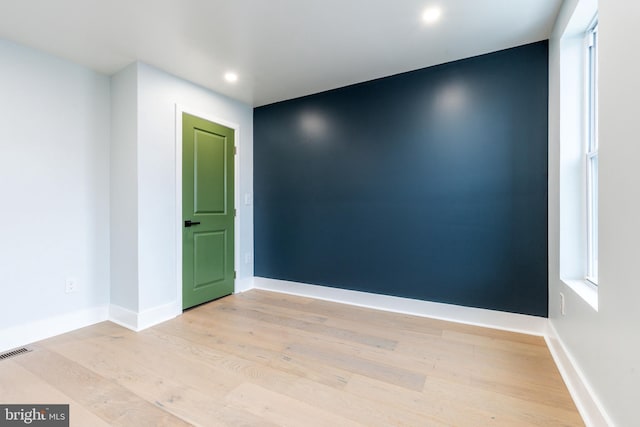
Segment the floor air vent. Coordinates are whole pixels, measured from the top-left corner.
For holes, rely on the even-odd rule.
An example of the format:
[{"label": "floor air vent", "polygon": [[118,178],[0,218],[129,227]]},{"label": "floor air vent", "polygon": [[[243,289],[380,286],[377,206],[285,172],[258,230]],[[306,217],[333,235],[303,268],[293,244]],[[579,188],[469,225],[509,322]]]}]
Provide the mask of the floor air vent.
[{"label": "floor air vent", "polygon": [[0,361],[14,357],[18,356],[19,355],[27,353],[32,351],[32,350],[25,347],[5,352],[0,354]]}]

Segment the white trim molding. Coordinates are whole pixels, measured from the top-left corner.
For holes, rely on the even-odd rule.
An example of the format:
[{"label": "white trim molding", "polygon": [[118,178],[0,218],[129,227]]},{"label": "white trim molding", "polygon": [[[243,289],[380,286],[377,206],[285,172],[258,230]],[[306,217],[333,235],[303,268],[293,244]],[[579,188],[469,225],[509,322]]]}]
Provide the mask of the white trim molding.
[{"label": "white trim molding", "polygon": [[234,293],[239,293],[247,291],[255,288],[254,281],[254,277],[249,277],[247,278],[241,278],[236,280]]},{"label": "white trim molding", "polygon": [[133,311],[120,306],[119,305],[111,304],[109,307],[109,321],[110,321],[133,331],[137,331],[138,315],[137,313]]},{"label": "white trim molding", "polygon": [[183,313],[181,307],[176,301],[171,303],[159,306],[143,311],[138,314],[137,330],[139,331],[156,325],[174,318]]},{"label": "white trim molding", "polygon": [[578,280],[574,280],[562,279],[563,283],[572,290],[597,312],[598,310],[598,287],[592,283],[584,279]]},{"label": "white trim molding", "polygon": [[136,312],[114,304],[109,305],[109,319],[110,321],[126,328],[137,332],[148,328],[176,317],[181,313],[180,307],[176,301],[172,303],[156,307],[140,312]]},{"label": "white trim molding", "polygon": [[78,329],[97,323],[108,320],[108,310],[107,306],[100,306],[92,308],[85,309],[24,324],[15,326],[0,330],[0,352],[12,349]]},{"label": "white trim molding", "polygon": [[294,282],[266,278],[254,277],[254,288],[308,297],[387,311],[437,319],[503,330],[539,336],[543,336],[546,332],[547,318],[483,309],[397,297]]},{"label": "white trim molding", "polygon": [[612,427],[615,425],[604,409],[604,408],[586,379],[581,369],[567,349],[557,332],[551,320],[549,319],[545,336],[545,340],[555,362],[581,416],[587,427]]}]

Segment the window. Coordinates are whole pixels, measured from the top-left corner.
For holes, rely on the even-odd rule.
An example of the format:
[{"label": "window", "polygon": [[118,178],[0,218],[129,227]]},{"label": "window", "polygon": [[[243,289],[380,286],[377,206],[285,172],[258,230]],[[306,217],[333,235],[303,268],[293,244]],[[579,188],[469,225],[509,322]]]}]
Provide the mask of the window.
[{"label": "window", "polygon": [[554,123],[550,135],[550,147],[557,145],[558,150],[550,150],[550,158],[558,161],[557,181],[558,199],[550,199],[550,213],[558,213],[558,267],[561,281],[594,309],[598,310],[599,257],[598,252],[598,189],[599,185],[598,132],[598,56],[599,42],[598,38],[597,1],[579,1],[559,40],[552,37],[551,68],[550,81],[550,113],[558,115],[558,124]]},{"label": "window", "polygon": [[587,239],[587,270],[586,279],[597,285],[598,281],[598,148],[599,144],[598,139],[598,25],[597,17],[589,27],[586,38],[587,54],[587,104],[586,161]]}]

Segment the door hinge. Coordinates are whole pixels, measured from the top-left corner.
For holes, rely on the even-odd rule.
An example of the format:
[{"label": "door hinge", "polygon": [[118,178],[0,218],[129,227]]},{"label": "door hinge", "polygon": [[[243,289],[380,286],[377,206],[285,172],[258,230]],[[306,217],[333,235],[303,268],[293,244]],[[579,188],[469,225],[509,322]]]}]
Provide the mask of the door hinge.
[{"label": "door hinge", "polygon": [[236,279],[237,275],[237,273],[238,272],[234,271],[234,277],[232,278]]},{"label": "door hinge", "polygon": [[234,217],[238,216],[237,215],[237,212],[235,208],[234,207],[233,212]]},{"label": "door hinge", "polygon": [[238,154],[237,153],[237,146],[234,146],[233,149],[234,155]]}]

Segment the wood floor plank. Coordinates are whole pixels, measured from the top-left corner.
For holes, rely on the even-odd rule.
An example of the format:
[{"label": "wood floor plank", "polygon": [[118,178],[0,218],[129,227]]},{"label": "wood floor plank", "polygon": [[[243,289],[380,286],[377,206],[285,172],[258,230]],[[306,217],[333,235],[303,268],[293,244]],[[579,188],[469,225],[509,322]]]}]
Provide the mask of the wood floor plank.
[{"label": "wood floor plank", "polygon": [[[418,366],[422,364],[425,369],[432,365],[435,359],[431,355],[427,348],[422,348],[419,357],[407,357],[401,352],[383,345],[363,345],[339,334],[314,333],[302,328],[290,327],[285,320],[277,324],[241,318],[245,321],[237,322],[231,320],[241,317],[234,312],[221,312],[212,310],[206,313],[194,313],[190,319],[194,322],[194,327],[198,328],[207,327],[212,321],[221,325],[221,329],[229,328],[227,332],[233,330],[234,336],[250,335],[252,341],[264,340],[268,342],[287,343],[294,343],[302,342],[317,345],[329,350],[347,354],[359,358],[363,358],[375,363],[401,365],[409,364]],[[354,323],[350,325],[353,330],[357,329],[358,325]],[[375,338],[371,341],[378,341],[380,338]],[[340,330],[349,330],[344,327]],[[221,332],[218,328],[215,333]],[[283,349],[279,346],[278,351]]]},{"label": "wood floor plank", "polygon": [[[105,376],[113,378],[120,384],[149,401],[186,421],[195,425],[215,426],[220,425],[269,425],[269,423],[245,411],[230,409],[220,403],[226,394],[240,383],[240,378],[236,378],[223,371],[215,369],[214,365],[180,356],[186,350],[182,347],[180,353],[165,352],[161,358],[157,357],[157,346],[148,345],[146,341],[137,338],[143,338],[144,333],[132,337],[127,333],[121,335],[115,330],[113,335],[96,337],[89,339],[90,348],[81,349],[79,345],[86,346],[87,342],[50,344],[52,349]],[[118,347],[110,345],[113,339],[118,339]]]},{"label": "wood floor plank", "polygon": [[216,412],[212,410],[215,405],[215,398],[219,399],[224,396],[224,392],[218,392],[218,388],[212,387],[215,392],[213,396],[209,396],[201,392],[194,386],[185,387],[182,383],[171,380],[158,363],[148,366],[142,365],[133,358],[114,350],[114,345],[109,348],[94,341],[88,349],[86,343],[66,344],[54,347],[52,350],[103,376],[111,378],[124,388],[151,403],[192,424],[211,419],[213,425],[223,425],[216,423]]},{"label": "wood floor plank", "polygon": [[231,354],[246,358],[259,363],[265,363],[289,373],[312,379],[317,382],[339,388],[344,386],[351,374],[347,371],[329,366],[320,366],[315,363],[292,354],[284,354],[285,343],[282,336],[278,339],[274,339],[261,337],[257,334],[244,334],[218,326],[209,331],[204,325],[187,321],[184,325],[177,322],[167,323],[154,328],[154,332],[183,338],[192,344],[211,349],[219,349]]},{"label": "wood floor plank", "polygon": [[435,394],[422,392],[416,393],[403,388],[394,386],[374,380],[368,377],[355,375],[346,390],[358,396],[365,395],[372,399],[382,402],[388,401],[390,394],[394,396],[393,402],[399,410],[410,411],[424,417],[431,417],[441,424],[449,426],[481,426],[485,425],[500,426],[520,426],[525,427],[529,425],[506,414],[502,414],[498,417],[487,409],[475,407],[460,398],[452,399],[445,394]]},{"label": "wood floor plank", "polygon": [[181,337],[154,333],[154,334],[143,334],[145,340],[161,340],[163,348],[178,351],[189,347],[189,352],[182,353],[193,356],[190,363],[195,364],[206,363],[241,374],[245,379],[267,389],[301,400],[308,404],[317,406],[327,411],[332,411],[349,419],[363,421],[367,426],[388,425],[419,425],[425,418],[403,411],[397,411],[391,406],[381,403],[373,403],[368,399],[346,394],[335,387],[325,385],[303,376],[293,374],[273,367],[267,361],[253,362],[238,355],[228,354],[222,355],[219,350],[206,349],[183,342]]},{"label": "wood floor plank", "polygon": [[385,382],[412,390],[422,390],[426,376],[422,373],[402,368],[375,362],[362,358],[353,357],[353,356],[333,351],[328,351],[318,346],[314,346],[303,343],[289,345],[285,350],[311,359],[319,363],[333,366],[337,366],[345,370],[370,377]]},{"label": "wood floor plank", "polygon": [[[350,320],[365,324],[394,328],[398,330],[413,331],[424,333],[430,331],[434,334],[439,335],[443,326],[449,323],[431,319],[427,319],[409,315],[382,311],[328,301],[314,299],[304,304],[299,304],[294,307],[299,310],[307,313],[311,313],[323,315],[331,319],[346,320]],[[270,304],[274,304],[273,301],[283,295],[271,292],[259,290],[254,290],[245,298],[259,298]]]},{"label": "wood floor plank", "polygon": [[225,400],[228,404],[256,414],[278,425],[287,427],[310,426],[333,426],[356,427],[365,427],[363,425],[333,414],[284,395],[273,392],[251,383],[244,383],[228,395]]},{"label": "wood floor plank", "polygon": [[[411,365],[419,369],[425,370],[432,375],[441,375],[442,372],[447,372],[446,366],[451,366],[448,372],[459,378],[461,373],[455,364],[448,363],[437,360],[428,360],[424,352],[419,358],[412,361],[400,354],[396,353],[389,353],[385,356],[382,352],[377,355],[381,357],[372,357],[373,353],[369,350],[358,349],[358,355],[354,357],[358,360],[362,360],[360,356],[367,351],[371,359],[355,364],[363,370],[367,363],[388,363],[391,361],[395,361],[401,366]],[[491,376],[494,375],[500,375],[503,371],[502,367],[497,367],[492,370],[491,366],[484,361],[479,364],[470,359],[464,361],[465,369],[469,372],[464,382],[469,383],[474,380],[481,381],[485,378],[482,374]],[[526,366],[521,366],[519,371],[513,370],[509,373],[513,377],[508,380],[520,379],[527,383],[532,384],[532,381],[538,378],[539,374],[526,369],[530,364]],[[335,355],[342,355],[341,363],[335,363],[334,366],[344,367],[347,361],[343,359],[349,356],[343,352],[352,347],[343,344],[341,348],[337,348],[331,352]],[[263,336],[270,333],[267,329],[256,326],[262,323],[257,321],[243,325],[248,327],[258,335]],[[306,337],[302,335],[296,335],[301,341],[307,342],[314,341],[313,337]],[[545,399],[554,399],[553,394],[545,393]],[[287,354],[298,347],[294,346],[286,350]],[[206,324],[207,318],[201,314],[203,322]],[[424,347],[422,351],[428,353],[429,347]],[[210,314],[219,316],[220,313],[209,312]],[[312,351],[315,356],[321,352]],[[287,322],[282,320],[283,328]],[[497,387],[501,385],[499,383],[493,385]],[[279,336],[274,336],[274,342]],[[432,370],[437,368],[436,373]],[[383,372],[379,368],[377,371]],[[326,342],[322,345],[326,346]]]},{"label": "wood floor plank", "polygon": [[69,404],[69,412],[70,426],[108,427],[110,424],[96,415],[52,385],[10,360],[4,360],[0,372],[0,401],[4,404]]},{"label": "wood floor plank", "polygon": [[412,392],[400,387],[385,384],[364,376],[354,375],[345,390],[358,395],[365,395],[372,399],[378,399],[383,402],[388,400],[390,395],[394,396],[393,402],[400,408],[434,417],[447,425],[458,426],[479,426],[484,425],[512,427],[539,426],[583,426],[577,411],[567,411],[563,409],[555,409],[542,405],[500,394],[472,386],[467,386],[435,378],[428,378],[421,393]]},{"label": "wood floor plank", "polygon": [[540,337],[476,327],[259,290],[253,290],[199,306],[170,321],[138,333],[105,322],[35,343],[33,352],[0,362],[0,401],[22,403],[31,398],[48,403],[70,403],[73,425],[118,425],[284,426],[504,426],[584,426],[545,343]]},{"label": "wood floor plank", "polygon": [[325,335],[343,340],[374,347],[392,349],[397,345],[397,341],[385,338],[375,335],[364,334],[360,332],[333,326],[333,327],[294,318],[283,316],[252,309],[243,309],[241,310],[221,304],[216,308],[223,312],[230,312],[264,323],[272,324],[281,327],[291,328],[320,335]]},{"label": "wood floor plank", "polygon": [[[258,342],[266,338],[267,342],[285,342],[290,344],[285,347],[276,349],[286,361],[305,360],[315,361],[314,365],[321,366],[316,360],[319,357],[332,357],[330,361],[324,360],[323,365],[341,369],[344,373],[353,372],[358,372],[364,375],[371,375],[379,379],[414,389],[419,390],[424,382],[424,374],[420,371],[402,369],[401,366],[412,366],[423,370],[431,369],[432,361],[418,360],[411,360],[399,354],[393,353],[381,348],[372,348],[368,346],[354,346],[348,341],[326,341],[326,336],[313,336],[304,331],[295,331],[288,334],[284,337],[273,329],[261,327],[261,322],[255,322],[251,328],[256,332],[252,335],[251,342]],[[233,341],[238,341],[238,333],[234,333]]]},{"label": "wood floor plank", "polygon": [[157,407],[109,379],[101,376],[64,357],[49,351],[43,347],[35,347],[33,352],[22,355],[14,359],[16,363],[48,383],[54,386],[104,420],[115,426],[186,426],[190,424]]}]

